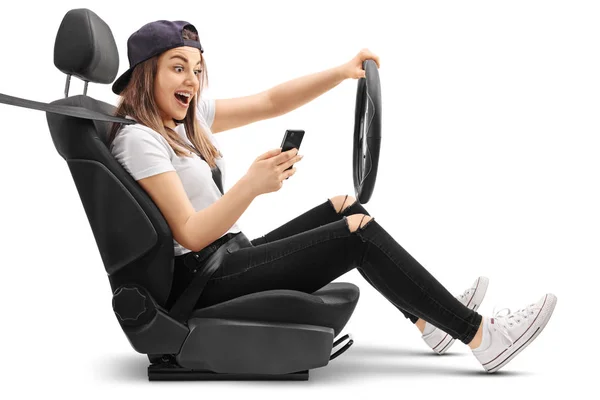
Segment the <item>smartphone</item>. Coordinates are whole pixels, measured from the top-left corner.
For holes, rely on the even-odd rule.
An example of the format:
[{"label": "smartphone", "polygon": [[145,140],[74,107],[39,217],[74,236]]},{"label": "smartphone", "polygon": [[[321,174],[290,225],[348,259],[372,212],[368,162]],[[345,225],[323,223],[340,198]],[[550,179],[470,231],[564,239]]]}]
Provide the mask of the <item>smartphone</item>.
[{"label": "smartphone", "polygon": [[[299,150],[305,131],[303,130],[286,130],[283,139],[282,143],[280,147],[282,148],[282,152],[288,151],[294,148],[296,148]],[[286,169],[286,171],[292,168],[293,165]]]}]

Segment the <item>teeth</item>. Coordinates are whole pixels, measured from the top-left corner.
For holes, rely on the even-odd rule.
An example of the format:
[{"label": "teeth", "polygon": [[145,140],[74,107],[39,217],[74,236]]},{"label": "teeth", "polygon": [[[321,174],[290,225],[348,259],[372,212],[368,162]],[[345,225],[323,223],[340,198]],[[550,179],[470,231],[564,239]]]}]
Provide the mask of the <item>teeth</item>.
[{"label": "teeth", "polygon": [[184,92],[176,92],[176,94],[182,95],[189,98],[190,97],[192,96],[188,93]]}]

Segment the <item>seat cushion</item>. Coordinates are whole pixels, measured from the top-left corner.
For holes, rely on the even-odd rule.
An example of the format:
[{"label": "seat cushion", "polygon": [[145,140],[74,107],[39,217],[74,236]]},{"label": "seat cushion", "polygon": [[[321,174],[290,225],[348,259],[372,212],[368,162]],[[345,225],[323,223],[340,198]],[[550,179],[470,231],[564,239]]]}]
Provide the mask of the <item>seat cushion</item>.
[{"label": "seat cushion", "polygon": [[355,284],[340,282],[333,282],[311,294],[290,290],[272,290],[253,293],[205,308],[195,310],[189,318],[217,318],[247,320],[267,322],[284,322],[331,327],[334,331],[334,338],[338,335],[344,327],[355,309],[359,298],[359,289]]}]

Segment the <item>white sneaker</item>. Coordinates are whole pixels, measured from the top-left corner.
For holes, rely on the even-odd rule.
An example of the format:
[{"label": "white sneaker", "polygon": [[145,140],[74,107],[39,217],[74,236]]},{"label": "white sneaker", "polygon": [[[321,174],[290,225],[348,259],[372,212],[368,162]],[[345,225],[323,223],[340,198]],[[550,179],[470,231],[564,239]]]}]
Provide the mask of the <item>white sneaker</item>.
[{"label": "white sneaker", "polygon": [[[436,353],[441,354],[445,353],[451,346],[454,343],[455,339],[447,333],[431,324],[427,322],[426,323],[422,336],[423,339]],[[489,280],[488,278],[483,276],[476,279],[472,286],[456,298],[462,303],[462,304],[471,309],[476,311],[479,307],[485,295],[488,286]]]},{"label": "white sneaker", "polygon": [[[513,313],[508,309],[501,310],[490,318],[484,317],[483,326],[483,333],[484,337],[480,346],[476,349],[472,349],[473,353],[488,373],[494,373],[504,366],[529,345],[542,331],[551,317],[557,301],[556,295],[546,294],[539,301]],[[508,310],[508,314],[501,316],[500,314],[503,310]]]}]

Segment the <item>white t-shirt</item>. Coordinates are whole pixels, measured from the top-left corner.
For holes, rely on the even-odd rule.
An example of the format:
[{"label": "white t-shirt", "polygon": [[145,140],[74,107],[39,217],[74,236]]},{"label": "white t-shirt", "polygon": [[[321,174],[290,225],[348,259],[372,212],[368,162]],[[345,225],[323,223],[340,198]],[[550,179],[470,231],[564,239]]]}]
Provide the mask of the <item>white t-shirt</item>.
[{"label": "white t-shirt", "polygon": [[[176,171],[180,178],[188,198],[196,211],[206,208],[223,196],[213,179],[210,167],[202,158],[193,153],[191,157],[178,157],[174,151],[163,136],[151,129],[141,124],[123,125],[117,134],[109,150],[116,159],[132,176],[136,181],[151,176],[169,171]],[[210,129],[214,120],[215,110],[215,99],[207,100],[200,98],[197,104],[197,118],[214,146],[220,151],[220,146],[215,136]],[[178,256],[192,251],[180,245],[174,238],[174,255]],[[223,184],[226,176],[224,157],[219,157],[215,161],[221,172]],[[177,124],[175,130],[185,142],[191,145],[187,138],[183,124]],[[231,232],[236,233],[241,231],[236,221],[225,234]]]}]

